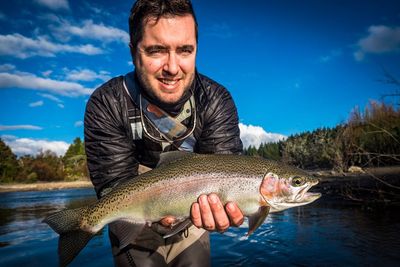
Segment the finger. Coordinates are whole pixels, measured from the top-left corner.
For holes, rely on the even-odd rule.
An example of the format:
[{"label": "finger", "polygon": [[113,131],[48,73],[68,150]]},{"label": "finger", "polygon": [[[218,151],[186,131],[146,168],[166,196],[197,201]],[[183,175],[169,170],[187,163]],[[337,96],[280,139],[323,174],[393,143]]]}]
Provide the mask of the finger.
[{"label": "finger", "polygon": [[199,202],[200,211],[202,222],[202,227],[207,230],[210,231],[216,230],[215,229],[215,224],[212,212],[211,211],[207,195],[202,195],[199,197],[198,204]]},{"label": "finger", "polygon": [[192,222],[197,228],[201,228],[203,227],[202,222],[200,211],[200,208],[198,203],[196,202],[192,204],[191,209],[191,218]]},{"label": "finger", "polygon": [[160,221],[161,224],[166,227],[170,227],[175,223],[176,219],[174,216],[167,216],[162,219]]},{"label": "finger", "polygon": [[243,213],[237,205],[237,204],[232,202],[228,202],[226,205],[226,211],[230,221],[231,225],[234,226],[238,227],[239,226],[243,223],[244,219]]},{"label": "finger", "polygon": [[211,211],[214,219],[215,225],[216,230],[220,232],[224,232],[225,230],[229,228],[230,222],[225,210],[218,196],[217,195],[212,193],[208,197],[209,202]]}]

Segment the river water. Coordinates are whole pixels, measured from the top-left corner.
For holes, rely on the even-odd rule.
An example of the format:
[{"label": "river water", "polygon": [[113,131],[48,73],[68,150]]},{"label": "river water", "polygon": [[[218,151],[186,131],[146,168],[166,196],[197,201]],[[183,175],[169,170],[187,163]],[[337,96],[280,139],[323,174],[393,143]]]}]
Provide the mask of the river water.
[{"label": "river water", "polygon": [[[250,237],[245,237],[246,227],[232,229],[224,234],[212,233],[211,238],[212,266],[400,266],[400,210],[383,211],[375,210],[363,210],[358,207],[333,203],[322,199],[308,206],[300,207],[269,215],[265,223]],[[41,222],[47,215],[65,208],[78,207],[95,200],[94,191],[89,188],[35,192],[0,193],[0,266],[58,266],[57,247],[58,236],[45,224]],[[100,234],[95,236],[73,262],[71,266],[113,266],[107,231],[103,230]]]}]

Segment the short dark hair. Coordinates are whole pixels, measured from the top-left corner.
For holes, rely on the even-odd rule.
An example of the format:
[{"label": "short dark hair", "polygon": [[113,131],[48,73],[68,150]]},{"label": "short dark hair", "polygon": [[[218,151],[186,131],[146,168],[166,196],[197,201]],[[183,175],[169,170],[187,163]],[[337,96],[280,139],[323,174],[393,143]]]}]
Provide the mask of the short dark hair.
[{"label": "short dark hair", "polygon": [[144,27],[146,20],[150,18],[155,18],[157,22],[161,17],[170,16],[177,16],[192,15],[195,24],[196,43],[198,39],[198,26],[195,14],[190,0],[137,0],[131,8],[131,12],[129,18],[129,29],[131,46],[136,50],[137,44],[142,40]]}]

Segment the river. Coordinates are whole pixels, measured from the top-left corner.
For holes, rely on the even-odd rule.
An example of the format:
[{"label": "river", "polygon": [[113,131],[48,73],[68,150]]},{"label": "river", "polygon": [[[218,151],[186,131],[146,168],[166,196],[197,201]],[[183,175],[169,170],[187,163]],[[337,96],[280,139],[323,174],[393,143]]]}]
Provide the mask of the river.
[{"label": "river", "polygon": [[[250,237],[245,236],[246,231],[244,227],[231,229],[224,234],[212,233],[211,238],[212,266],[400,266],[400,213],[396,210],[387,211],[371,210],[364,210],[356,206],[337,204],[321,199],[307,206],[300,207],[269,215],[265,223]],[[96,200],[91,188],[47,191],[0,193],[0,266],[58,266],[57,247],[58,235],[41,221],[48,215],[64,208],[77,207]],[[73,262],[71,266],[113,266],[107,231],[103,231],[95,236]]]}]

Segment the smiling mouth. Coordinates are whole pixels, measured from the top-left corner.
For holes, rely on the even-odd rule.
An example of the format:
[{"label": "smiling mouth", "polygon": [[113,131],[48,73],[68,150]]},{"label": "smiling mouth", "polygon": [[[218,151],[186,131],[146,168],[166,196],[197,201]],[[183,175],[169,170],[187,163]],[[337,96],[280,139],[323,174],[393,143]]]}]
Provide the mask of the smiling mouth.
[{"label": "smiling mouth", "polygon": [[179,79],[167,79],[159,78],[158,80],[162,83],[166,85],[172,86],[176,84],[181,80]]}]

